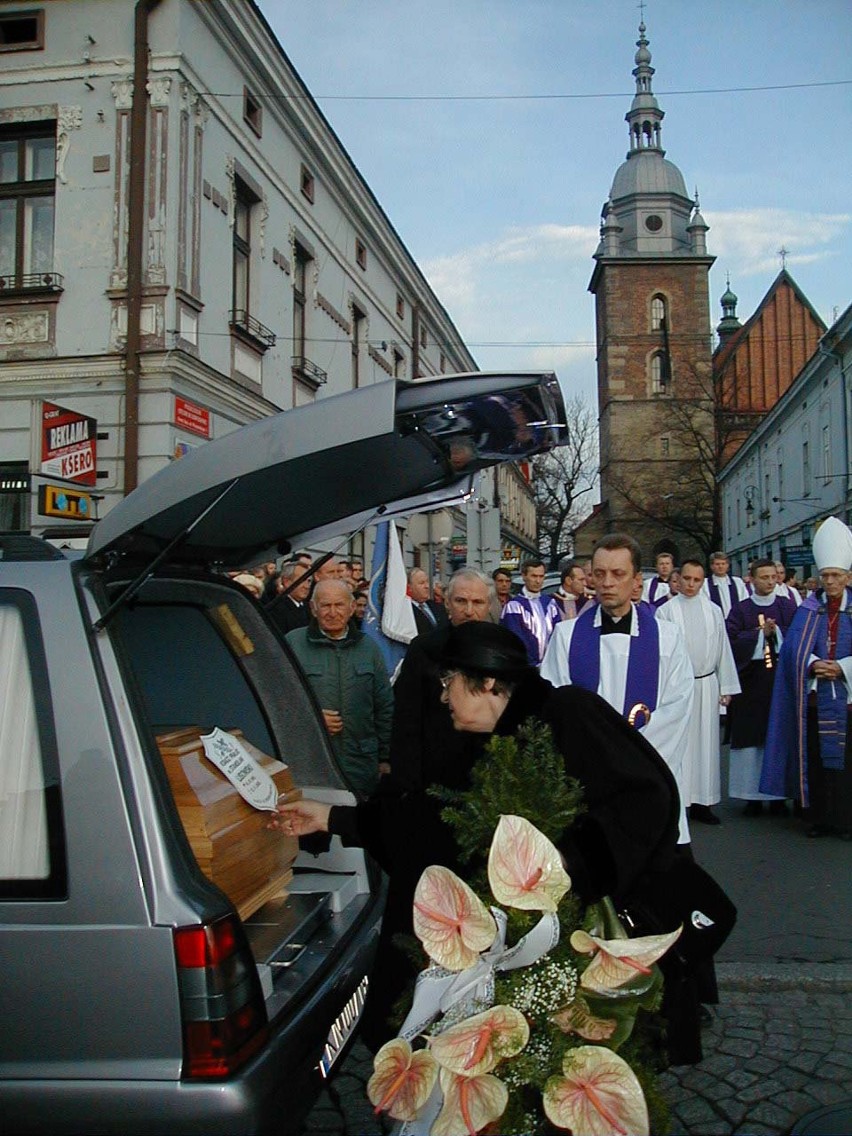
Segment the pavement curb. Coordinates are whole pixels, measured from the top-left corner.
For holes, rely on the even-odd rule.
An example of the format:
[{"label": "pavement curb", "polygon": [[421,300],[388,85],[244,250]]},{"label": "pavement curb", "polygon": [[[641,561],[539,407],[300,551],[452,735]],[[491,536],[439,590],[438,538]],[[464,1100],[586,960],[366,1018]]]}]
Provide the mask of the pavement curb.
[{"label": "pavement curb", "polygon": [[799,990],[811,992],[852,992],[852,964],[815,963],[803,961],[799,963],[774,964],[756,963],[716,963],[716,976],[719,989],[724,990],[769,992],[773,990]]}]

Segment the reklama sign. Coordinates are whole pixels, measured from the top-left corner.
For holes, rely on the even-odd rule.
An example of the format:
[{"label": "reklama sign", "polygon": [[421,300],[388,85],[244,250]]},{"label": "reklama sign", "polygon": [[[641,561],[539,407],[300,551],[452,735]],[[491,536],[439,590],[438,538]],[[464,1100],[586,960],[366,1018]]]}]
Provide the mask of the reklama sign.
[{"label": "reklama sign", "polygon": [[82,485],[95,486],[97,478],[96,453],[97,420],[48,402],[42,402],[42,417],[41,474]]}]

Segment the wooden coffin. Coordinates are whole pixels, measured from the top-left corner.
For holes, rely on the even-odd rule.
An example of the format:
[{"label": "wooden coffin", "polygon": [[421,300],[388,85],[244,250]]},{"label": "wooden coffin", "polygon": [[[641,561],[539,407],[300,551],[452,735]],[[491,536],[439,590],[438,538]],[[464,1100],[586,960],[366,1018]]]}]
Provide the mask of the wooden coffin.
[{"label": "wooden coffin", "polygon": [[[227,895],[245,920],[272,897],[284,894],[292,875],[292,863],[298,851],[298,840],[267,828],[270,814],[253,808],[240,795],[221,771],[206,758],[198,728],[185,728],[156,737],[182,822],[197,862],[205,875]],[[294,787],[288,767],[258,750],[236,729],[230,731],[272,778],[283,800],[297,800],[302,792]]]}]

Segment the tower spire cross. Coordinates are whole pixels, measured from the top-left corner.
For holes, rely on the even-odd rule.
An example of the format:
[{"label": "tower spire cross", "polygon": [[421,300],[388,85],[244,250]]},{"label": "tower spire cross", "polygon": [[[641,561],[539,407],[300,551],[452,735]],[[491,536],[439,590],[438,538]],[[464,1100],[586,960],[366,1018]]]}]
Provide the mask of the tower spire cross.
[{"label": "tower spire cross", "polygon": [[786,261],[789,251],[782,245],[777,251],[779,256],[781,257],[782,270],[786,270]]}]

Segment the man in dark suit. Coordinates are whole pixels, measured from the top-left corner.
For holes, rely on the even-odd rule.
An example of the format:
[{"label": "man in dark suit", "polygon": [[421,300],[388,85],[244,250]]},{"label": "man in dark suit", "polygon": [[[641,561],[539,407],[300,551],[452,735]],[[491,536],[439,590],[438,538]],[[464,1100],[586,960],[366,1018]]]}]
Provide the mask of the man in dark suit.
[{"label": "man in dark suit", "polygon": [[425,571],[419,568],[413,568],[408,573],[408,592],[412,606],[418,634],[422,634],[447,624],[448,618],[443,606],[436,604],[429,599],[429,580]]},{"label": "man in dark suit", "polygon": [[451,787],[463,785],[471,764],[484,745],[481,736],[455,731],[447,706],[443,701],[438,667],[433,656],[446,639],[451,627],[467,622],[488,620],[493,590],[490,579],[478,570],[466,567],[458,570],[450,579],[447,590],[448,617],[443,624],[415,637],[408,648],[394,686],[394,710],[390,746],[391,776],[382,787],[392,792],[423,788],[435,782]]},{"label": "man in dark suit", "polygon": [[[278,596],[267,605],[267,613],[272,621],[284,636],[296,628],[308,626],[309,618],[308,596],[311,590],[312,580],[307,574],[306,566],[301,561],[296,560],[285,563],[280,572],[277,584]],[[289,592],[286,590],[295,584]]]}]

